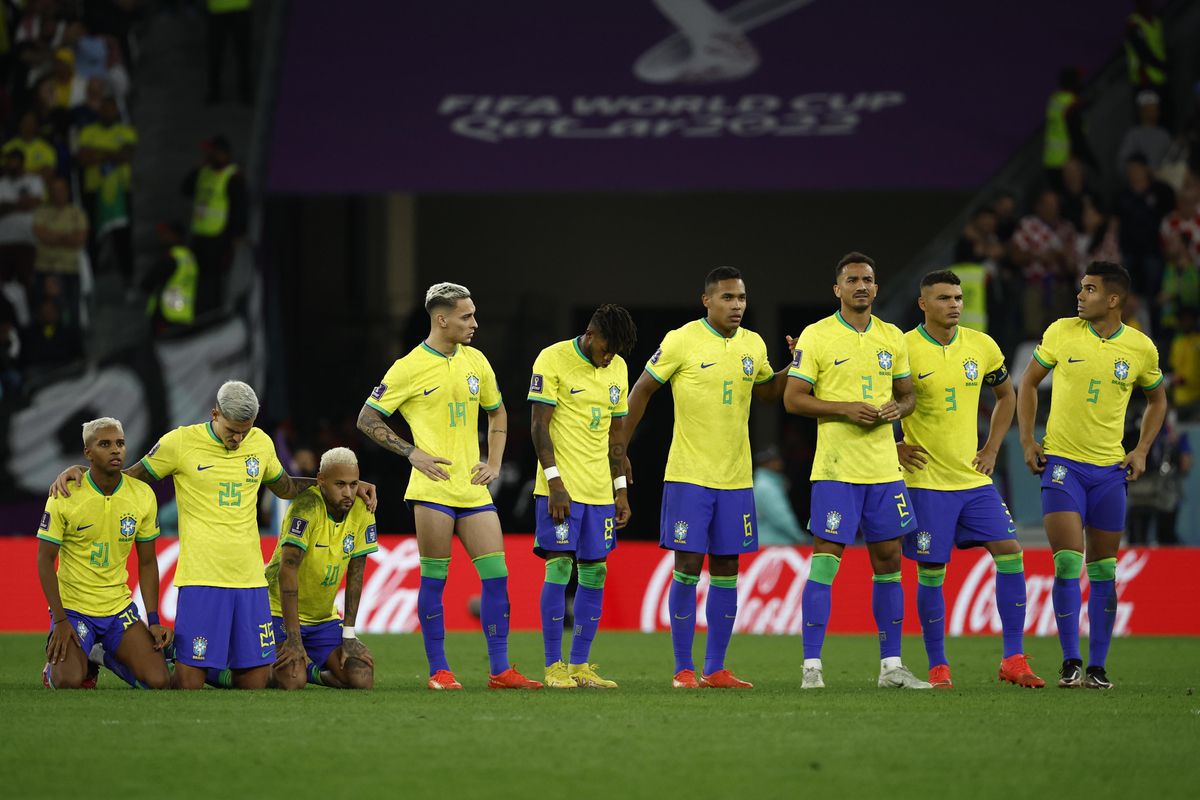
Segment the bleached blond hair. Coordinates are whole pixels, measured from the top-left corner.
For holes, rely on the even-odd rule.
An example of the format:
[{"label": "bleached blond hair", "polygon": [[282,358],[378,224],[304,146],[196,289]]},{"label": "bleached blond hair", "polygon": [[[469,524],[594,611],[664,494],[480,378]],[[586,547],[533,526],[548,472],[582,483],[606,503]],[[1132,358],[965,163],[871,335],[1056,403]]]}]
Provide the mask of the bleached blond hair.
[{"label": "bleached blond hair", "polygon": [[223,417],[232,422],[248,422],[253,420],[257,417],[259,410],[259,400],[254,390],[246,382],[231,380],[224,383],[218,391],[216,400],[217,408]]},{"label": "bleached blond hair", "polygon": [[319,471],[324,472],[326,468],[337,465],[358,466],[358,461],[354,452],[348,448],[344,447],[335,447],[324,452],[321,457],[319,465]]},{"label": "bleached blond hair", "polygon": [[121,436],[124,436],[123,425],[119,420],[111,417],[102,417],[84,423],[82,426],[82,433],[83,443],[85,447],[89,446],[91,440],[97,432],[103,429],[111,427],[115,428],[119,431]]},{"label": "bleached blond hair", "polygon": [[464,286],[448,282],[442,282],[432,286],[427,290],[425,298],[425,309],[432,314],[435,309],[441,307],[453,308],[459,300],[471,298],[470,291]]}]

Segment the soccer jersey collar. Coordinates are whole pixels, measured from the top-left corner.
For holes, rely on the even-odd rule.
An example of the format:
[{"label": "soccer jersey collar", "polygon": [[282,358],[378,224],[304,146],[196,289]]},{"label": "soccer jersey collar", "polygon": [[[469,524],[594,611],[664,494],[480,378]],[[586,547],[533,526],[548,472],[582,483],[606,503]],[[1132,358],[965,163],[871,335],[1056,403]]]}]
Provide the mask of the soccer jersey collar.
[{"label": "soccer jersey collar", "polygon": [[441,352],[431,347],[426,342],[422,341],[421,346],[425,351],[442,359],[448,360],[458,355],[461,346],[456,344],[454,353],[450,356],[448,356]]},{"label": "soccer jersey collar", "polygon": [[205,423],[205,427],[207,432],[213,440],[215,442],[228,449],[225,444],[215,433],[212,427],[212,422],[210,421]]},{"label": "soccer jersey collar", "polygon": [[[94,480],[89,469],[85,474],[88,483],[96,492],[102,496],[106,496]],[[123,485],[123,473],[119,478],[117,486],[114,489],[112,495],[115,496],[121,489]]]},{"label": "soccer jersey collar", "polygon": [[[1122,322],[1118,328],[1106,341],[1112,341],[1119,337],[1124,331],[1126,327]],[[1095,336],[1105,342],[1105,340],[1095,329],[1089,321],[1087,324],[1087,329]]]},{"label": "soccer jersey collar", "polygon": [[594,369],[597,368],[585,354],[583,353],[579,343],[581,337],[575,337],[572,341],[574,351],[575,351],[582,360]]},{"label": "soccer jersey collar", "polygon": [[927,332],[924,327],[923,323],[919,323],[917,327],[922,337],[932,344],[939,347],[947,347],[955,343],[959,335],[959,329],[956,325],[954,334],[948,344],[944,344]]},{"label": "soccer jersey collar", "polygon": [[715,336],[723,340],[732,341],[737,336],[738,332],[742,330],[740,326],[738,327],[730,337],[726,337],[718,331],[708,322],[706,318],[701,318],[700,320],[706,329]]},{"label": "soccer jersey collar", "polygon": [[870,331],[873,324],[873,316],[869,318],[868,324],[864,330],[860,331],[844,319],[844,317],[840,314],[840,309],[835,312],[836,319],[843,325],[856,333],[863,334]]}]

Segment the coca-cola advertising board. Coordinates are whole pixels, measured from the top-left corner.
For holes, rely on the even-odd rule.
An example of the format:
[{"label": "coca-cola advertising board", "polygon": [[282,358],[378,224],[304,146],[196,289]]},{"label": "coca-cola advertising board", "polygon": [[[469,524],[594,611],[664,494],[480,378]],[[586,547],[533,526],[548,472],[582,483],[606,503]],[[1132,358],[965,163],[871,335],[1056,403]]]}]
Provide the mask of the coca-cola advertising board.
[{"label": "coca-cola advertising board", "polygon": [[[1117,635],[1200,635],[1200,599],[1184,589],[1200,568],[1200,548],[1134,549],[1123,551],[1117,567],[1118,614],[1115,627]],[[775,547],[742,558],[736,632],[769,634],[799,634],[802,624],[801,594],[810,568],[811,548]],[[602,627],[611,630],[669,630],[667,601],[674,556],[649,542],[626,542],[610,556]],[[418,630],[419,558],[415,536],[382,536],[378,552],[369,556],[357,627],[371,633],[404,633]],[[957,552],[944,582],[949,635],[999,634],[1001,624],[995,608],[993,561],[984,550]],[[36,538],[0,539],[0,556],[13,567],[0,596],[7,612],[0,619],[0,631],[43,631],[49,621],[36,573]],[[873,634],[870,569],[865,550],[851,547],[844,558],[834,588],[830,632]],[[539,600],[544,573],[542,561],[532,554],[532,536],[510,534],[506,539],[512,629],[530,631],[540,629]],[[1047,637],[1056,632],[1052,604],[1053,564],[1048,550],[1026,551],[1027,607],[1026,632]],[[471,600],[479,591],[479,581],[461,544],[456,540],[444,599],[446,625],[449,630],[478,630],[478,620],[470,613]],[[160,613],[164,621],[174,620],[177,593],[173,580],[179,550],[177,540],[163,538],[157,542],[161,581]],[[919,633],[915,607],[916,569],[907,561],[903,567],[906,602],[905,632]],[[704,600],[709,585],[706,572],[699,582],[698,624],[705,627]],[[276,538],[262,538],[264,560],[274,551]],[[131,561],[130,582],[139,603],[135,564]],[[1086,635],[1088,612],[1084,603],[1082,624]],[[1086,600],[1088,590],[1085,576],[1082,589]]]}]

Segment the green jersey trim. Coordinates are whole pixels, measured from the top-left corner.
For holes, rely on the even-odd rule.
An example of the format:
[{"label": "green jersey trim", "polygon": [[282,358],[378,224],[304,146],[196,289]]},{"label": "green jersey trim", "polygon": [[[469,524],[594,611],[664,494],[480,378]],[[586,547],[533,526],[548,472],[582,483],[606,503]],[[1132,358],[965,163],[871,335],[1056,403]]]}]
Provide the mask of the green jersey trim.
[{"label": "green jersey trim", "polygon": [[947,347],[954,344],[959,335],[959,329],[956,325],[954,334],[948,344],[944,344],[928,333],[922,324],[918,324],[917,329],[922,337],[932,344],[939,347]]},{"label": "green jersey trim", "polygon": [[859,331],[854,326],[847,322],[841,314],[840,309],[835,312],[835,316],[840,323],[856,333],[863,334],[870,331],[873,324],[873,317],[869,319],[867,326],[863,331]]},{"label": "green jersey trim", "polygon": [[386,410],[372,401],[373,400],[368,399],[365,404],[375,410],[381,414],[385,417],[390,417],[393,412]]}]

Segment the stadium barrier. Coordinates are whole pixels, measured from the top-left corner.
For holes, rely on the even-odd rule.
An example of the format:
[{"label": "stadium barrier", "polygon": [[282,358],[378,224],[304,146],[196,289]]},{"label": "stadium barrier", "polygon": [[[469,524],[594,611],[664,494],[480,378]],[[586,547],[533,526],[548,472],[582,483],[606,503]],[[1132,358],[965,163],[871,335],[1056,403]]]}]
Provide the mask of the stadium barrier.
[{"label": "stadium barrier", "polygon": [[[1117,635],[1200,635],[1200,597],[1185,589],[1200,569],[1200,548],[1135,549],[1123,551],[1117,570],[1119,605],[1116,627]],[[798,635],[802,626],[801,593],[810,567],[811,547],[774,547],[742,558],[736,632]],[[674,557],[649,541],[623,542],[611,555],[604,600],[604,630],[669,630],[667,600]],[[419,560],[415,536],[381,536],[379,551],[369,557],[357,624],[359,630],[375,633],[416,631]],[[999,634],[992,559],[982,549],[957,553],[944,582],[949,635]],[[48,614],[36,574],[37,539],[0,539],[0,558],[17,566],[14,579],[4,582],[3,597],[8,612],[0,623],[0,631],[45,631]],[[864,549],[849,550],[835,582],[830,632],[868,635],[875,632],[871,611],[870,567]],[[544,573],[543,562],[532,554],[532,535],[506,535],[512,629],[537,630],[540,625],[538,605]],[[1024,554],[1028,589],[1026,632],[1040,636],[1055,635],[1055,620],[1050,598],[1054,577],[1049,550],[1032,550]],[[469,611],[480,582],[457,538],[444,600],[447,630],[478,630],[478,621]],[[164,622],[173,621],[177,594],[173,583],[179,540],[163,538],[158,543],[162,600],[159,607]],[[916,571],[911,562],[904,562],[906,597],[905,632],[920,633],[915,609]],[[699,583],[698,623],[705,627],[704,601],[709,582],[706,572]],[[275,537],[262,538],[264,561],[274,551]],[[131,586],[136,582],[136,559],[130,559]],[[1084,602],[1082,625],[1086,635],[1088,611]]]}]

